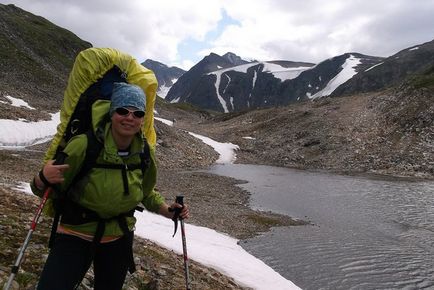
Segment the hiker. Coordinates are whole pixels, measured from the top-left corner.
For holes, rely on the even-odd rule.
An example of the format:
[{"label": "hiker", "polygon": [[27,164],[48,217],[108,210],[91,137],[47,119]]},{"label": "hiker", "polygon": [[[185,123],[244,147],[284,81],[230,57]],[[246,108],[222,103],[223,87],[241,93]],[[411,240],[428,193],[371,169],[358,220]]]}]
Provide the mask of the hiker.
[{"label": "hiker", "polygon": [[[37,289],[43,290],[52,289],[76,289],[93,261],[94,277],[94,289],[122,289],[123,284],[128,270],[134,271],[134,264],[132,248],[135,219],[133,215],[136,206],[141,202],[147,210],[157,213],[168,218],[173,218],[175,208],[181,208],[180,218],[189,218],[188,206],[175,203],[169,206],[154,188],[156,181],[156,168],[154,151],[150,150],[149,166],[145,171],[138,167],[134,169],[134,164],[143,162],[142,154],[144,141],[140,132],[144,120],[146,100],[143,90],[136,85],[124,83],[114,83],[111,101],[97,101],[92,108],[92,116],[97,116],[93,126],[95,136],[104,144],[98,156],[96,166],[84,177],[77,181],[74,177],[81,168],[89,137],[85,134],[77,135],[70,140],[63,151],[66,157],[63,165],[53,165],[53,161],[48,161],[34,179],[32,185],[33,192],[39,195],[49,186],[59,186],[61,192],[66,191],[66,201],[63,206],[61,219],[56,231],[54,244],[46,261]],[[110,119],[106,122],[98,122],[98,117],[104,120],[104,110],[108,110]],[[120,164],[123,170],[118,169]]]}]

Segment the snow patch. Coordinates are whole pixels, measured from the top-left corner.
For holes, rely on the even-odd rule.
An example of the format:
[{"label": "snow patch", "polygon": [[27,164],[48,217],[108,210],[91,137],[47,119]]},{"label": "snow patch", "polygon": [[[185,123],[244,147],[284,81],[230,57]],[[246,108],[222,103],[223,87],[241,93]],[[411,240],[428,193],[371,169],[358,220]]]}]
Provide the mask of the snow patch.
[{"label": "snow patch", "polygon": [[360,59],[355,57],[351,54],[350,57],[346,59],[345,63],[342,66],[342,71],[337,74],[333,79],[331,79],[324,89],[316,93],[312,96],[309,98],[313,99],[330,95],[334,90],[342,84],[349,80],[351,78],[357,73],[355,69],[356,66],[361,63]]},{"label": "snow patch", "polygon": [[[4,96],[4,98],[8,99],[11,104],[9,105],[16,107],[24,107],[33,110],[35,110],[35,108],[28,105],[28,103],[21,99],[15,98],[11,96],[7,95]],[[0,101],[1,103],[8,104],[8,102],[2,101]]]},{"label": "snow patch", "polygon": [[286,80],[289,80],[297,78],[302,72],[311,68],[312,67],[302,67],[304,66],[297,67],[293,67],[287,68],[280,65],[268,62],[264,62],[264,67],[263,71],[265,72],[269,72],[273,74],[273,76],[281,80],[282,82]]},{"label": "snow patch", "polygon": [[365,72],[369,71],[378,66],[382,65],[384,62],[380,62],[380,63],[374,65],[365,70]]},{"label": "snow patch", "polygon": [[[191,259],[213,268],[228,276],[232,277],[239,283],[246,287],[265,290],[272,289],[301,289],[290,281],[286,279],[272,269],[263,262],[246,252],[242,247],[238,245],[238,240],[224,234],[219,233],[214,230],[208,228],[196,226],[185,223],[185,233],[188,255]],[[149,212],[146,211],[136,214],[137,221],[135,233],[139,236],[152,241],[179,254],[183,254],[181,234],[179,230],[176,236],[172,239],[173,223],[171,220]]]},{"label": "snow patch", "polygon": [[222,164],[229,163],[233,163],[236,159],[236,154],[234,154],[234,151],[239,149],[239,146],[231,143],[221,143],[204,136],[199,135],[191,132],[187,132],[191,135],[201,140],[205,143],[209,145],[214,148],[214,150],[218,152],[220,156],[216,163]]},{"label": "snow patch", "polygon": [[60,112],[51,115],[51,120],[47,121],[34,122],[10,120],[6,119],[0,119],[0,148],[11,148],[24,147],[42,143],[50,140],[55,134],[57,130],[57,126],[60,122]]}]

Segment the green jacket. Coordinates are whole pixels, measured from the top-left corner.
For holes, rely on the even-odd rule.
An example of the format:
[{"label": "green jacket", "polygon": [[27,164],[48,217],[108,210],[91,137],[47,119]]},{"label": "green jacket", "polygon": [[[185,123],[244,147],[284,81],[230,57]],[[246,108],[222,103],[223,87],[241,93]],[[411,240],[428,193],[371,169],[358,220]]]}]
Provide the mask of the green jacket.
[{"label": "green jacket", "polygon": [[[125,196],[121,170],[117,169],[92,168],[87,176],[72,186],[68,196],[81,205],[98,213],[100,217],[105,218],[113,217],[131,210],[141,203],[150,211],[157,213],[164,199],[155,189],[157,169],[155,159],[155,151],[151,146],[151,163],[143,175],[140,169],[127,172],[129,194]],[[96,161],[99,164],[118,164],[122,165],[139,164],[141,160],[139,154],[143,148],[143,137],[139,134],[134,138],[130,148],[130,155],[126,157],[120,157],[111,133],[111,121],[104,125],[100,125],[101,121],[108,111],[109,101],[99,101],[94,104],[92,115],[95,120],[93,126],[97,138],[103,141],[104,147],[101,151]],[[69,168],[64,175],[65,180],[61,185],[61,191],[65,191],[70,185],[74,177],[79,171],[84,160],[87,143],[87,136],[83,134],[74,137],[70,140],[64,150],[68,156],[65,161]],[[95,234],[97,222],[91,222],[80,225],[62,225],[65,227],[88,234]],[[106,223],[104,236],[123,235],[122,231],[115,219]],[[128,216],[127,222],[131,231],[134,227],[136,219]],[[39,194],[35,187],[34,193]]]}]

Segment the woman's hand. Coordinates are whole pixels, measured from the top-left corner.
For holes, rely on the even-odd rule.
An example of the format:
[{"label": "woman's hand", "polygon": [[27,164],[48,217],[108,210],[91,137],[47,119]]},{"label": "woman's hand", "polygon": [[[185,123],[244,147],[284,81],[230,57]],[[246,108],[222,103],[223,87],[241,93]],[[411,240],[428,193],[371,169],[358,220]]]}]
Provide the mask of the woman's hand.
[{"label": "woman's hand", "polygon": [[183,219],[188,219],[189,217],[189,208],[187,204],[182,205],[177,203],[174,203],[170,206],[168,206],[165,202],[160,208],[160,209],[159,213],[164,216],[168,218],[173,219],[173,218],[175,214],[175,210],[176,208],[180,208],[181,210],[179,217]]},{"label": "woman's hand", "polygon": [[[65,171],[69,168],[69,164],[54,165],[54,160],[51,160],[46,163],[41,171],[35,178],[35,185],[40,189],[41,189],[48,186],[47,182],[50,184],[58,184],[63,182],[64,181],[64,177],[63,175]],[[43,179],[45,178],[45,182],[41,179]]]},{"label": "woman's hand", "polygon": [[188,219],[189,217],[189,208],[187,204],[182,205],[177,203],[174,203],[169,207],[173,210],[175,210],[175,208],[180,208],[181,210],[179,217],[183,219]]}]

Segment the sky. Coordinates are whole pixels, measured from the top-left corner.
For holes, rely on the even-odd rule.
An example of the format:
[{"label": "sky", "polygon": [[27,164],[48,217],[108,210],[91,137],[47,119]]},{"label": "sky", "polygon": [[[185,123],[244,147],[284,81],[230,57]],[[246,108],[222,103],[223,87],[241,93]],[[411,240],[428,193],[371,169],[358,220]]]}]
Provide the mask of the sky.
[{"label": "sky", "polygon": [[211,52],[222,55],[230,51],[247,60],[285,60],[318,63],[329,58],[348,52],[356,52],[368,55],[388,57],[403,49],[430,41],[434,39],[434,0],[303,0],[215,0],[211,1],[189,0],[168,0],[148,1],[136,0],[124,1],[102,0],[0,0],[1,4],[13,4],[34,14],[42,16],[59,26],[66,28],[96,47],[111,47],[119,49],[134,56],[141,62],[149,58],[163,63],[169,66],[176,66],[187,70]]},{"label": "sky", "polygon": [[[188,258],[199,262],[231,277],[241,285],[260,290],[276,289],[285,290],[296,290],[301,289],[292,282],[286,279],[263,262],[251,255],[238,245],[238,240],[227,235],[208,228],[191,225],[186,219],[185,226],[187,253]],[[51,139],[55,134],[57,125],[60,121],[59,114],[53,114],[51,121],[29,122],[22,120],[17,121],[0,119],[0,149],[23,149],[27,146]],[[135,234],[152,241],[167,249],[172,250],[181,255],[183,254],[181,230],[178,230],[176,236],[172,237],[174,226],[172,220],[145,211],[135,214],[137,221]],[[236,150],[239,146],[229,143],[221,143],[204,136],[189,132],[193,136],[198,138],[215,149],[221,155],[216,162],[221,164],[232,163],[236,158]],[[25,101],[11,96],[6,96],[7,102],[10,106],[32,108]],[[24,181],[10,186],[15,189],[32,195],[28,181]],[[168,125],[173,125],[172,121],[160,118],[155,118]]]}]

